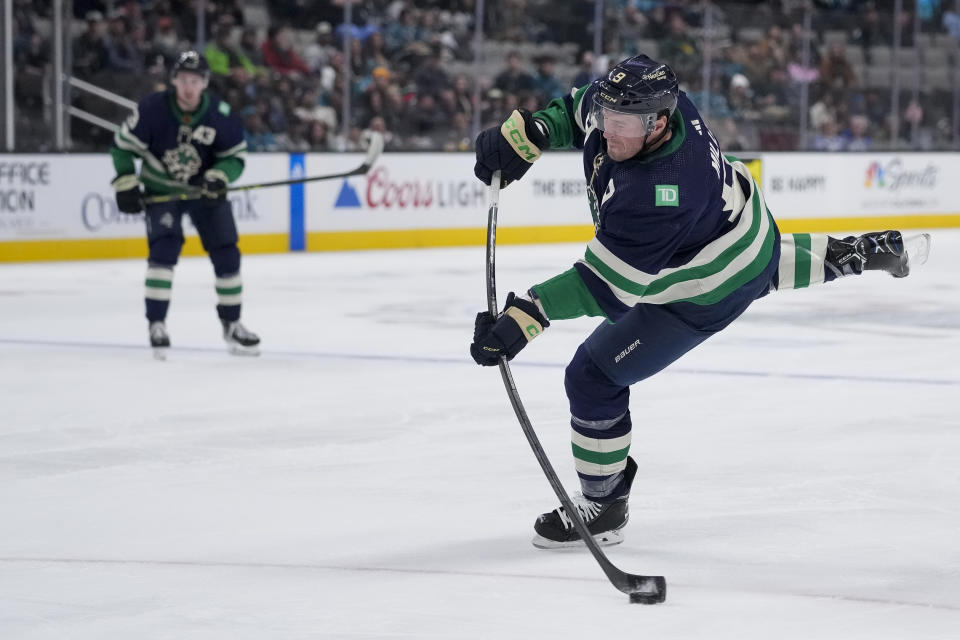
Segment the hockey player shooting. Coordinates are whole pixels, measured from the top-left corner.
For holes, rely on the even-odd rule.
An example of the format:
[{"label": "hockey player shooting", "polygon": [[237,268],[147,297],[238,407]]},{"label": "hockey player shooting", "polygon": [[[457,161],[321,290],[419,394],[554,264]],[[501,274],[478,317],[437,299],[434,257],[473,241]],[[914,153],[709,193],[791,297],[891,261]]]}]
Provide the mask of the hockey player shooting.
[{"label": "hockey player shooting", "polygon": [[[534,114],[517,109],[503,125],[482,131],[476,140],[476,176],[488,185],[494,171],[501,171],[501,187],[521,178],[545,149],[582,148],[588,198],[597,231],[581,259],[570,269],[517,295],[510,292],[501,314],[478,313],[470,354],[479,365],[496,366],[502,356],[510,360],[554,321],[585,316],[606,318],[578,348],[565,372],[565,386],[571,411],[572,448],[582,491],[572,502],[598,544],[618,544],[628,517],[628,498],[638,467],[629,454],[631,442],[630,385],[655,374],[732,322],[755,300],[776,289],[798,288],[876,269],[902,278],[926,258],[929,236],[918,236],[907,251],[899,231],[878,232],[840,239],[814,234],[781,234],[746,166],[723,155],[715,138],[683,91],[670,67],[641,55],[622,61],[607,76],[552,102]],[[536,519],[534,545],[548,549],[583,544],[563,506]]]},{"label": "hockey player shooting", "polygon": [[[246,145],[240,120],[231,114],[229,105],[206,91],[209,77],[209,67],[204,57],[195,51],[188,51],[180,55],[173,68],[170,90],[154,93],[143,99],[117,132],[110,152],[117,172],[113,185],[119,210],[130,215],[146,210],[146,227],[149,250],[145,297],[149,339],[156,357],[163,359],[170,342],[165,323],[171,297],[173,274],[184,240],[182,216],[188,214],[213,265],[218,299],[217,310],[225,340],[231,353],[257,355],[260,339],[240,322],[242,284],[237,231],[230,202],[226,198],[227,185],[237,179],[243,171]],[[143,185],[147,195],[177,194],[196,189],[201,198],[145,204]],[[142,159],[140,175],[136,173],[134,157]]]}]

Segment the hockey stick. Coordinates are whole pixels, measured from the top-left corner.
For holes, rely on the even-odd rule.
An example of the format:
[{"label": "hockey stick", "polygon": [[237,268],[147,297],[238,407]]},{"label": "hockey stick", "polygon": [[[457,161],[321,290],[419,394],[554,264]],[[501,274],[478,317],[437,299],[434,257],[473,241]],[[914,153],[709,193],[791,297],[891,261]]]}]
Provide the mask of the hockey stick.
[{"label": "hockey stick", "polygon": [[[369,146],[363,163],[354,169],[346,172],[253,184],[229,187],[226,191],[229,193],[269,187],[284,186],[309,182],[343,178],[367,173],[382,152],[384,145],[384,140],[380,132],[371,132]],[[144,204],[151,204],[174,201],[194,200],[202,198],[200,190],[193,190],[174,194],[155,195],[144,198]]]},{"label": "hockey stick", "polygon": [[[618,590],[629,595],[630,603],[654,604],[664,602],[666,595],[666,582],[663,576],[646,576],[630,574],[619,569],[608,559],[592,536],[563,487],[543,449],[522,404],[506,357],[500,356],[499,367],[509,399],[528,442],[538,462],[578,533],[610,581]],[[486,254],[486,286],[488,310],[494,318],[498,313],[495,279],[495,254],[499,191],[500,187],[500,171],[495,171],[490,182]]]}]

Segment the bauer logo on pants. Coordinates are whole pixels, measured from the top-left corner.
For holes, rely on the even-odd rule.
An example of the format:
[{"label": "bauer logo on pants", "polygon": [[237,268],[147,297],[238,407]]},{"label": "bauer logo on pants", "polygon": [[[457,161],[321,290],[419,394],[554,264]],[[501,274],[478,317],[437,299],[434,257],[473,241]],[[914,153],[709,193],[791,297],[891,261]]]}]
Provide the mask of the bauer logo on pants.
[{"label": "bauer logo on pants", "polygon": [[637,348],[642,342],[638,339],[628,346],[615,357],[615,363],[618,363],[624,358]]}]

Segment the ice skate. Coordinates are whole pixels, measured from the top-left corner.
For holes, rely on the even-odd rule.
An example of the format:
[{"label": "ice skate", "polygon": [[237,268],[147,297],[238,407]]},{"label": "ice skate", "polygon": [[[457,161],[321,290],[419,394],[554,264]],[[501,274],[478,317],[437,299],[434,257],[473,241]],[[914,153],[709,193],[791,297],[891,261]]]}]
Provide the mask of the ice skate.
[{"label": "ice skate", "polygon": [[[626,491],[612,502],[606,503],[596,502],[578,493],[571,498],[585,524],[593,535],[595,541],[602,546],[618,544],[623,541],[622,528],[627,524],[629,516],[628,506],[629,492],[638,467],[633,459],[628,457],[623,480]],[[553,549],[583,546],[583,543],[564,507],[560,506],[555,510],[541,515],[535,523],[536,536],[532,540],[533,546],[544,549]]]},{"label": "ice skate", "polygon": [[163,321],[154,321],[149,324],[149,338],[153,353],[154,358],[158,360],[165,360],[167,352],[170,346],[170,339]]},{"label": "ice skate", "polygon": [[260,342],[260,338],[255,334],[247,329],[240,321],[222,321],[224,339],[228,346],[228,350],[234,355],[257,356],[260,354],[258,346]]},{"label": "ice skate", "polygon": [[884,271],[897,278],[907,277],[913,267],[924,264],[929,256],[930,238],[929,234],[920,234],[904,239],[899,231],[890,230],[882,232],[872,232],[857,237],[851,236],[841,239],[829,238],[825,266],[835,272],[837,276],[856,275],[868,270],[877,270]]}]

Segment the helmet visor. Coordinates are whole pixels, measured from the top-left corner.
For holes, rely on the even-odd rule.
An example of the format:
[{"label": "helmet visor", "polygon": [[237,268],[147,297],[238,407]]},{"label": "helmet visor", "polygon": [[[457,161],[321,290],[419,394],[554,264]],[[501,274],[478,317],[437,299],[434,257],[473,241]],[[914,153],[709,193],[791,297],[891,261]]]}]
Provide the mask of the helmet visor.
[{"label": "helmet visor", "polygon": [[628,113],[611,108],[594,100],[589,116],[597,129],[618,137],[635,138],[643,138],[652,131],[656,121],[656,114]]}]

